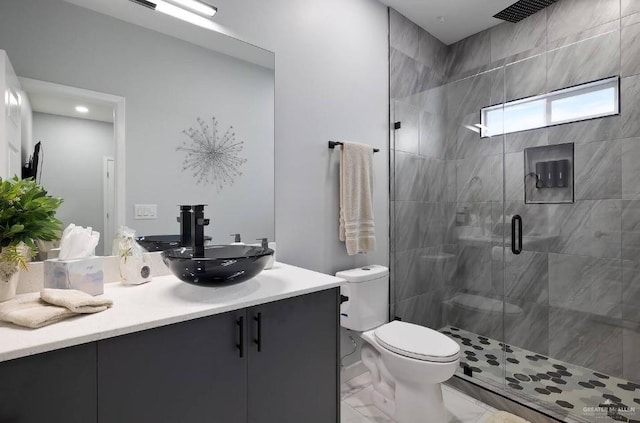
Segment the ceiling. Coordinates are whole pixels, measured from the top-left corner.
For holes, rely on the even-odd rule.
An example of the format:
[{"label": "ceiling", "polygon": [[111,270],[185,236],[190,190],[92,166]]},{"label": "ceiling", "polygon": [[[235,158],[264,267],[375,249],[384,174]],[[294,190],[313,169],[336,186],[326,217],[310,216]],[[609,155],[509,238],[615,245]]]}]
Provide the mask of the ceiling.
[{"label": "ceiling", "polygon": [[[89,101],[85,98],[79,98],[68,95],[46,93],[35,91],[26,91],[33,111],[38,112],[69,117],[107,122],[113,122],[113,109],[110,105]],[[76,106],[83,106],[90,110],[86,113],[80,113],[75,110]]]},{"label": "ceiling", "polygon": [[[452,44],[469,36],[504,22],[492,17],[498,12],[516,2],[515,0],[379,0],[384,4],[390,6],[440,40],[447,45]],[[444,22],[440,21],[440,17],[444,18]]]}]

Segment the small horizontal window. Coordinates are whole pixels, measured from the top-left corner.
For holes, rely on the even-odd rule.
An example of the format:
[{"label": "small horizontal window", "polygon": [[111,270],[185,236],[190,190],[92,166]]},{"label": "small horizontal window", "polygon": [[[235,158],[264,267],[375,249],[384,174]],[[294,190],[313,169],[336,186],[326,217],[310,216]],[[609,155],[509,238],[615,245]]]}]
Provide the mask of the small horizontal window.
[{"label": "small horizontal window", "polygon": [[488,137],[573,122],[619,114],[619,76],[606,79],[552,92],[551,93],[523,99],[481,109],[481,122],[480,129],[481,137]]}]

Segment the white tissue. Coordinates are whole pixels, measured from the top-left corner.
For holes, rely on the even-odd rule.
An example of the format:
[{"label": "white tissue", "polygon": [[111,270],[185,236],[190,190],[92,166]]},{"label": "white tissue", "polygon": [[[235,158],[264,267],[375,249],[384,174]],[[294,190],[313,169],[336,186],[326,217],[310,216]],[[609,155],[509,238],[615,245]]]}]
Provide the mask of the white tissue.
[{"label": "white tissue", "polygon": [[95,255],[95,250],[100,238],[100,233],[93,231],[91,227],[86,228],[72,224],[70,224],[64,231],[61,237],[59,259],[62,260],[69,260],[80,259],[90,257]]}]

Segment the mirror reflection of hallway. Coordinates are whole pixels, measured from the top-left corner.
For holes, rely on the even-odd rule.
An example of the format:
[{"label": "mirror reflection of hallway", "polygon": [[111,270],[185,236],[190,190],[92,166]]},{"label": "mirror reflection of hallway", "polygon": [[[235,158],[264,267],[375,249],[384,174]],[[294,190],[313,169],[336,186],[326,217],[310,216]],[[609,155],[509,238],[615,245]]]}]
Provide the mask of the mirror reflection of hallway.
[{"label": "mirror reflection of hallway", "polygon": [[[93,228],[102,235],[96,251],[97,256],[105,253],[105,241],[106,205],[110,203],[113,210],[114,194],[113,185],[107,182],[105,165],[107,157],[115,157],[115,146],[113,136],[113,123],[38,112],[33,112],[33,134],[35,139],[42,143],[41,169],[38,180],[52,196],[63,197],[64,201],[57,214],[64,227],[71,223]],[[110,196],[108,189],[111,185]]]},{"label": "mirror reflection of hallway", "polygon": [[[21,119],[24,128],[22,144],[23,154],[31,163],[29,172],[23,173],[23,177],[31,176],[48,191],[50,195],[62,198],[64,202],[57,212],[57,217],[63,222],[63,228],[71,223],[90,228],[100,233],[100,241],[96,249],[96,255],[110,254],[113,237],[124,213],[119,204],[123,203],[118,175],[124,172],[120,159],[124,151],[124,98],[104,93],[41,80],[19,77],[22,102]],[[51,251],[59,246],[59,242],[39,242],[37,260],[57,257],[57,251]]]}]

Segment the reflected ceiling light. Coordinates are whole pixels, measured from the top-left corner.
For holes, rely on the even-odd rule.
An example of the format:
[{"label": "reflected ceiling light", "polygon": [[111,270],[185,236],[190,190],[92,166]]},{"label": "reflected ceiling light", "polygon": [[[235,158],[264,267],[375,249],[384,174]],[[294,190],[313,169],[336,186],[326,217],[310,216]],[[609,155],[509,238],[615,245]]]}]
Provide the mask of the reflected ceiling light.
[{"label": "reflected ceiling light", "polygon": [[166,14],[201,27],[210,28],[211,24],[210,18],[216,14],[217,8],[197,0],[171,0],[171,2],[162,0],[129,0],[137,4]]},{"label": "reflected ceiling light", "polygon": [[76,112],[85,114],[89,112],[89,110],[86,106],[82,106],[80,105],[75,107]]}]

